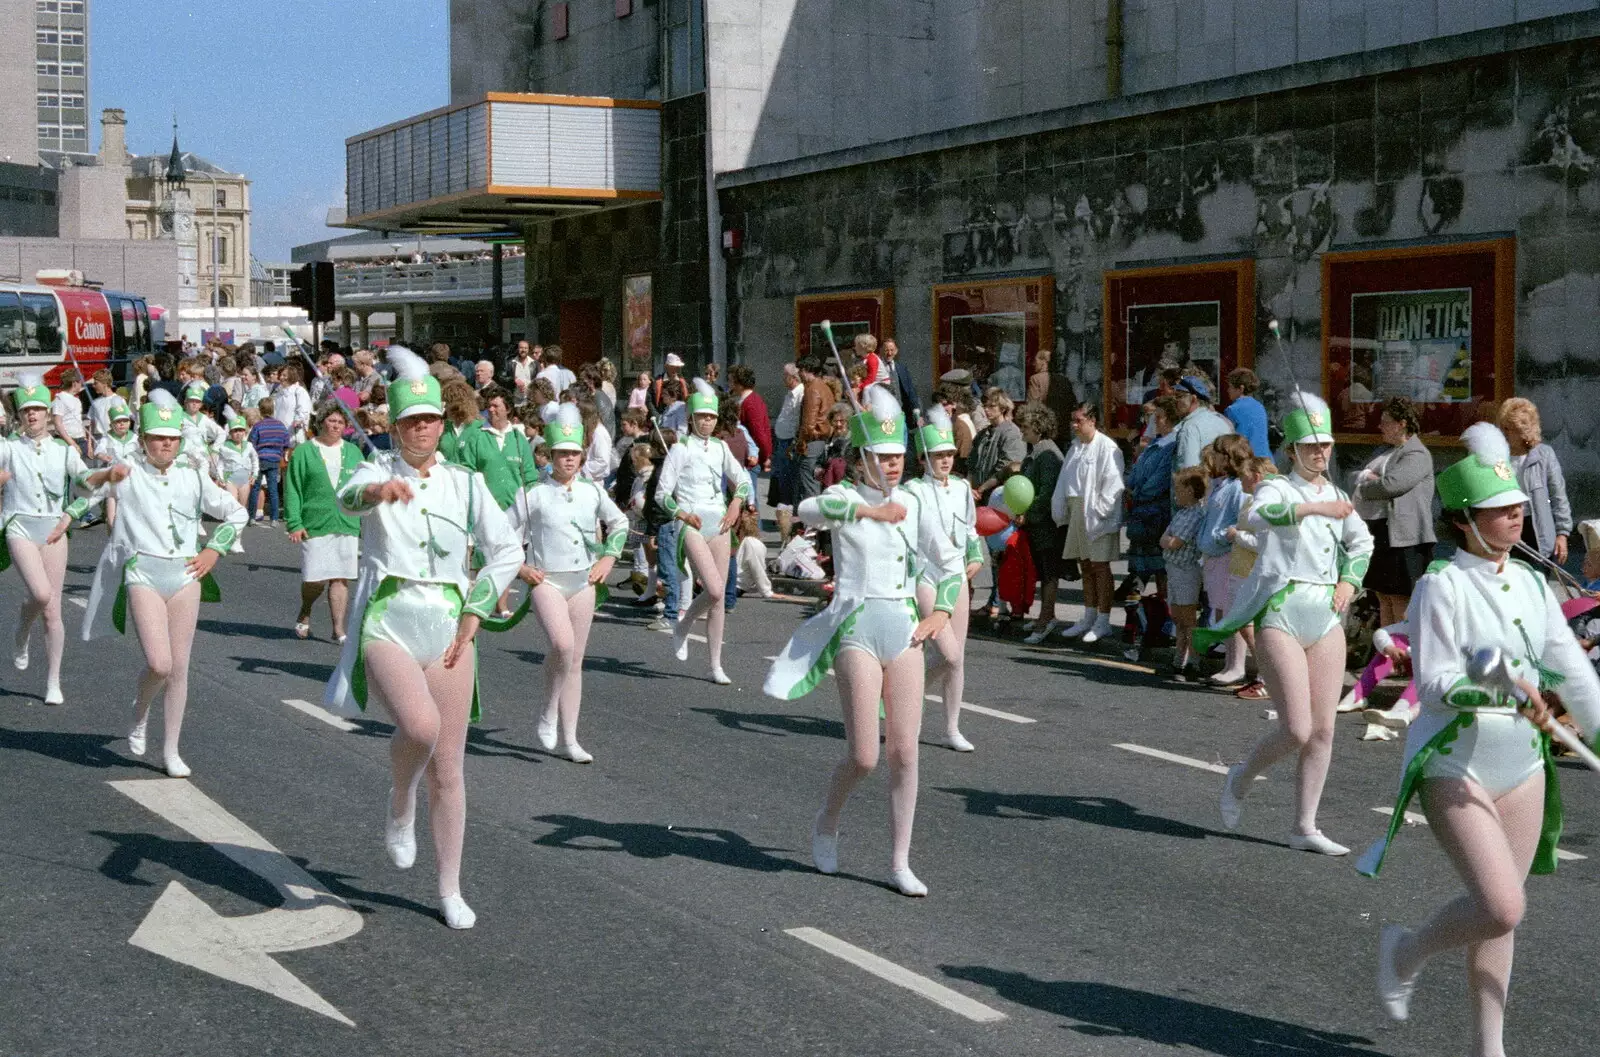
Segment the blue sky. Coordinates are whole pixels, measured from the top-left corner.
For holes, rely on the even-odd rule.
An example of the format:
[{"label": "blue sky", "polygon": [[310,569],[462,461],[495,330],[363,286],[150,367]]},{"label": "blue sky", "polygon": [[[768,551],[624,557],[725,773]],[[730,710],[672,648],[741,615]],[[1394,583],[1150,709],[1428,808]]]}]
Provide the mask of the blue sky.
[{"label": "blue sky", "polygon": [[90,0],[90,141],[98,148],[100,109],[119,106],[127,110],[129,150],[142,155],[170,150],[173,113],[177,112],[181,147],[252,179],[252,252],[261,261],[287,261],[292,245],[348,233],[324,227],[326,209],[344,202],[344,139],[352,134],[448,103],[448,0],[197,0],[189,4],[155,3],[150,0]]}]

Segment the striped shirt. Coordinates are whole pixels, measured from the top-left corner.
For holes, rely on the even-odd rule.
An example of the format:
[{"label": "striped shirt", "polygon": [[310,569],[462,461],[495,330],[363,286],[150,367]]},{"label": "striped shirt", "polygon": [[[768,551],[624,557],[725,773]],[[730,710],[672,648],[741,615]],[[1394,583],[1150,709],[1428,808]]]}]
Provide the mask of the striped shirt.
[{"label": "striped shirt", "polygon": [[290,443],[290,434],[282,422],[275,418],[264,418],[253,427],[249,434],[249,442],[256,448],[262,468],[278,465]]},{"label": "striped shirt", "polygon": [[1206,511],[1205,504],[1197,503],[1191,506],[1177,508],[1166,530],[1167,534],[1184,541],[1184,546],[1175,550],[1164,551],[1165,560],[1168,565],[1199,567],[1201,554],[1196,542]]}]

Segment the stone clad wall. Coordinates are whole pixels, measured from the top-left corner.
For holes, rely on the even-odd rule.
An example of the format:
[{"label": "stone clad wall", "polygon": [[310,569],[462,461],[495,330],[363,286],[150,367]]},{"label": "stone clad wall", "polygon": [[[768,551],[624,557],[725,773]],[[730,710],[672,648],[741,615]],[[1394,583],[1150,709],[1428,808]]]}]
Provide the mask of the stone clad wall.
[{"label": "stone clad wall", "polygon": [[1593,322],[1600,311],[1600,44],[1591,39],[1075,127],[723,189],[724,225],[744,231],[744,249],[729,265],[730,359],[752,363],[767,388],[792,350],[792,298],[798,293],[854,287],[894,286],[902,359],[930,386],[930,286],[950,280],[1048,272],[1055,277],[1055,360],[1083,396],[1098,398],[1102,371],[1102,273],[1110,268],[1243,256],[1257,260],[1258,367],[1270,389],[1286,388],[1283,361],[1269,352],[1266,318],[1282,319],[1303,388],[1320,385],[1320,255],[1323,251],[1511,234],[1517,238],[1516,390],[1542,407],[1545,437],[1556,447],[1575,493],[1575,513],[1600,513],[1600,446],[1592,407],[1600,398],[1600,341]]}]

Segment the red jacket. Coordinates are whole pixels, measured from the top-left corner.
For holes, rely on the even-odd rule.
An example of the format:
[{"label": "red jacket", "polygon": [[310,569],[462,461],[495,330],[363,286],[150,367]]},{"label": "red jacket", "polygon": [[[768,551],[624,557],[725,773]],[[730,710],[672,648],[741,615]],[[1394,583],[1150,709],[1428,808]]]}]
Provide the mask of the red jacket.
[{"label": "red jacket", "polygon": [[760,463],[764,466],[772,455],[773,437],[768,410],[763,399],[753,390],[747,393],[739,405],[738,420],[749,432],[754,439],[758,450]]}]

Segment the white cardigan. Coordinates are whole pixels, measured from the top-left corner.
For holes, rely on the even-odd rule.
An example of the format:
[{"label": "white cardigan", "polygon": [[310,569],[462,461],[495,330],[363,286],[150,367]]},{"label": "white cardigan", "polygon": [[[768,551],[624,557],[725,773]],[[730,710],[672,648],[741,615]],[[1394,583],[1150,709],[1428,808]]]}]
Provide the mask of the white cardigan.
[{"label": "white cardigan", "polygon": [[1068,468],[1074,459],[1083,459],[1086,467],[1086,485],[1083,497],[1085,529],[1090,540],[1118,532],[1122,522],[1122,498],[1124,490],[1124,461],[1119,446],[1107,434],[1097,431],[1088,443],[1075,438],[1071,445],[1051,499],[1052,516],[1057,525],[1065,526],[1068,522],[1068,483],[1071,476]]}]

